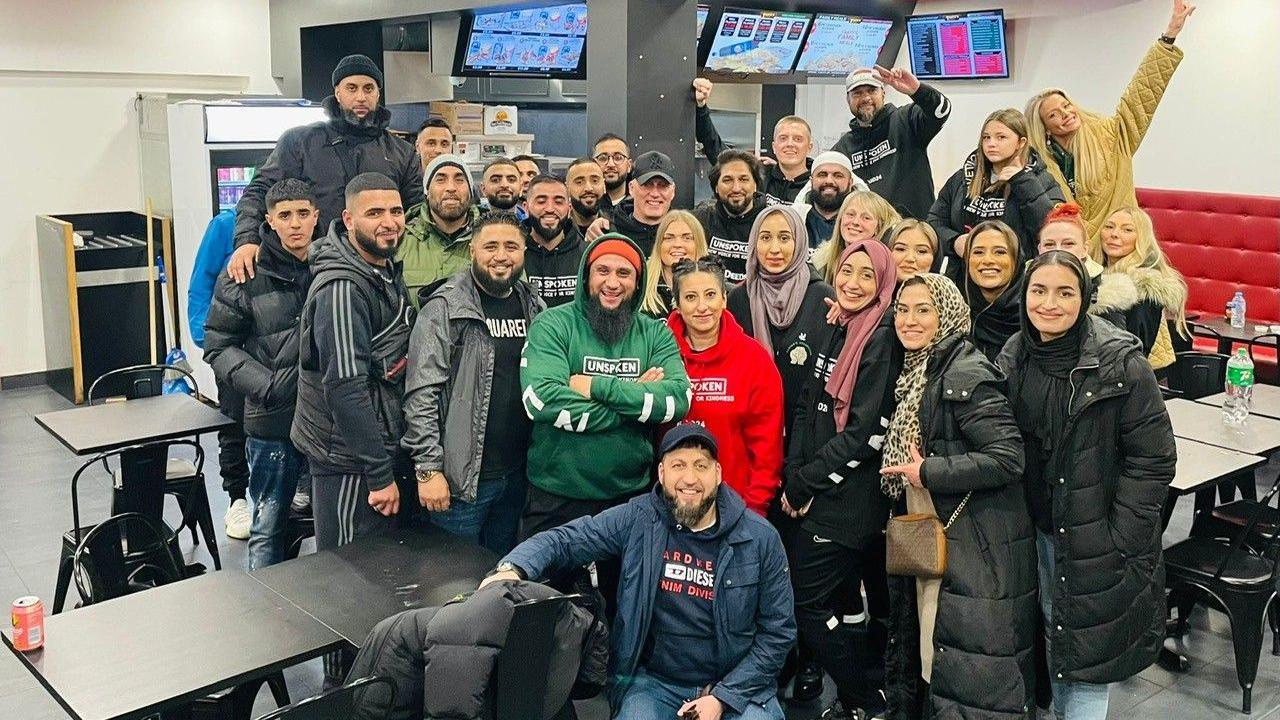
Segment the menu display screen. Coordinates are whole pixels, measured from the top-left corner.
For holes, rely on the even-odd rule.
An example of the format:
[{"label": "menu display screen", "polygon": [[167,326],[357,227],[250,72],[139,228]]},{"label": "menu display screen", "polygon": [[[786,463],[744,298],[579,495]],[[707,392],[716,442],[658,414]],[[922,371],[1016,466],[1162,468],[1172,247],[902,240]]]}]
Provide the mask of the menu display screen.
[{"label": "menu display screen", "polygon": [[706,63],[706,69],[739,73],[784,74],[790,73],[812,17],[808,14],[726,8],[714,35]]},{"label": "menu display screen", "polygon": [[814,17],[813,25],[795,70],[815,75],[843,76],[856,69],[874,66],[885,43],[892,25],[892,20],[845,15],[819,14]]},{"label": "menu display screen", "polygon": [[473,14],[469,28],[464,24],[464,44],[457,53],[461,60],[457,75],[522,74],[556,77],[585,77],[584,53],[588,21],[587,4],[575,3],[538,8]]},{"label": "menu display screen", "polygon": [[1002,9],[964,13],[915,16],[908,18],[907,29],[912,71],[920,79],[950,79],[1009,78],[1009,67],[1003,13]]},{"label": "menu display screen", "polygon": [[709,6],[700,4],[697,7],[697,26],[696,37],[700,39],[702,35],[709,12]]}]

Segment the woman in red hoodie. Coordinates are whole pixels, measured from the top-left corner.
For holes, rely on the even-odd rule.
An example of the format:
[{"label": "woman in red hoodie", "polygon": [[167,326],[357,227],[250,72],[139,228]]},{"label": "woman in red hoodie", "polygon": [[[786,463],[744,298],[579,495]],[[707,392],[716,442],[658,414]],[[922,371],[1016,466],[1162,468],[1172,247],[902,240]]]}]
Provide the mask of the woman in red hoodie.
[{"label": "woman in red hoodie", "polygon": [[725,313],[727,292],[723,266],[717,258],[709,257],[698,260],[682,260],[673,267],[672,288],[676,308],[668,319],[690,379],[693,395],[686,421],[703,423],[720,441],[719,457],[724,481],[742,496],[749,508],[764,517],[780,486],[782,466],[783,404],[782,380],[769,351],[745,333],[731,314]]}]

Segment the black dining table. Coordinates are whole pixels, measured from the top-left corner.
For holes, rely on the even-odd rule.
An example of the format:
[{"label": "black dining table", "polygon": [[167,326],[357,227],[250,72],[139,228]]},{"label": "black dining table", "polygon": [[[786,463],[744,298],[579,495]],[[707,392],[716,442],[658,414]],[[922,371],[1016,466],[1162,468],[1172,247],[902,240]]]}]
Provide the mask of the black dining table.
[{"label": "black dining table", "polygon": [[59,704],[22,661],[11,652],[0,650],[0,717],[27,720],[71,720],[72,716]]},{"label": "black dining table", "polygon": [[169,394],[121,401],[113,401],[38,414],[33,419],[73,453],[82,456],[127,448],[120,456],[120,485],[113,496],[112,513],[139,512],[150,518],[160,518],[162,514],[167,454],[165,446],[146,446],[147,443],[191,437],[232,425],[234,421],[215,408],[185,394]]},{"label": "black dining table", "polygon": [[344,638],[354,647],[360,647],[378,622],[404,610],[441,605],[460,594],[472,591],[500,559],[488,550],[429,525],[423,528],[391,530],[385,533],[358,539],[335,550],[318,552],[252,572],[251,577],[290,601]]},{"label": "black dining table", "polygon": [[[45,618],[46,642],[41,649],[23,654],[13,650],[8,632],[3,635],[8,657],[18,657],[50,697],[80,720],[132,720],[187,703],[220,690],[262,679],[278,671],[344,646],[345,640],[316,619],[240,570],[211,573]],[[1,711],[3,719],[27,716]]]},{"label": "black dining table", "polygon": [[[1216,338],[1218,342],[1218,353],[1230,354],[1233,343],[1249,343],[1261,335],[1273,333],[1272,325],[1255,319],[1247,319],[1243,327],[1238,328],[1231,326],[1228,320],[1222,317],[1202,318],[1189,318],[1192,322],[1191,328],[1194,334],[1204,337]],[[1274,345],[1274,341],[1263,340],[1264,344]],[[1203,331],[1195,332],[1203,327]]]}]

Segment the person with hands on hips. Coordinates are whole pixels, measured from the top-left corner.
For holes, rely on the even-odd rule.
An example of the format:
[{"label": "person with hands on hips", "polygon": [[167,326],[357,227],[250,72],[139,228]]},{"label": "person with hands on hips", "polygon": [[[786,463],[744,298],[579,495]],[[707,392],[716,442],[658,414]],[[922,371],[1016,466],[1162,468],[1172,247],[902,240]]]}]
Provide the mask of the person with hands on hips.
[{"label": "person with hands on hips", "polygon": [[787,562],[778,534],[765,519],[752,512],[722,476],[717,438],[701,424],[683,423],[669,430],[659,445],[658,483],[649,492],[602,512],[532,536],[503,558],[482,585],[502,580],[541,579],[558,570],[609,558],[626,567],[617,590],[618,618],[611,635],[609,694],[612,716],[629,720],[665,720],[696,715],[699,720],[782,720],[784,715],[777,699],[777,676],[796,635]]},{"label": "person with hands on hips", "polygon": [[424,301],[411,336],[406,384],[404,449],[409,453],[415,467],[417,499],[435,525],[501,554],[514,547],[527,487],[525,469],[531,424],[521,405],[520,358],[530,323],[546,306],[522,276],[526,246],[523,229],[513,213],[494,210],[479,217],[470,240],[471,266],[452,275]]}]

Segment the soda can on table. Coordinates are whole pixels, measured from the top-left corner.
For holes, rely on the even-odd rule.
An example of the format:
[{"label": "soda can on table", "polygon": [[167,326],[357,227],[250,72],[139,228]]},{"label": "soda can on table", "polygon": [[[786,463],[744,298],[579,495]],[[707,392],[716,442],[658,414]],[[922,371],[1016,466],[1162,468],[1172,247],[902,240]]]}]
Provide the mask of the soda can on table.
[{"label": "soda can on table", "polygon": [[13,602],[11,610],[12,642],[14,649],[25,652],[34,650],[42,647],[44,640],[44,609],[42,601],[37,596],[25,596],[17,599]]}]

